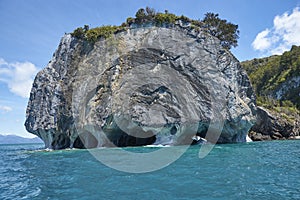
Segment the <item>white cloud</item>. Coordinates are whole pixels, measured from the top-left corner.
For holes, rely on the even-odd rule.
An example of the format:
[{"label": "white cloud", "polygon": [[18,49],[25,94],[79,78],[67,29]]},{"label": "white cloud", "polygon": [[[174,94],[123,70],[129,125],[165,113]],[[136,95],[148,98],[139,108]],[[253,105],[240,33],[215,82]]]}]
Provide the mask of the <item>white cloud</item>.
[{"label": "white cloud", "polygon": [[1,106],[0,104],[0,111],[8,112],[12,111],[12,108],[8,106]]},{"label": "white cloud", "polygon": [[8,63],[2,58],[0,58],[0,66],[3,65],[7,65]]},{"label": "white cloud", "polygon": [[29,97],[30,91],[33,81],[34,76],[37,72],[38,71],[37,67],[33,64],[29,62],[24,62],[22,63],[18,62],[10,63],[6,62],[3,58],[0,58],[0,81],[6,83],[8,87],[11,92],[22,97],[27,98]]},{"label": "white cloud", "polygon": [[289,50],[292,45],[300,45],[300,12],[299,7],[295,7],[290,15],[288,12],[281,15],[275,16],[273,23],[273,27],[265,30],[257,34],[255,39],[252,44],[253,49],[261,52],[267,55],[281,54],[285,51]]},{"label": "white cloud", "polygon": [[253,48],[256,50],[265,50],[271,46],[271,42],[269,37],[268,39],[268,34],[271,32],[267,29],[263,31],[258,34],[252,44]]}]

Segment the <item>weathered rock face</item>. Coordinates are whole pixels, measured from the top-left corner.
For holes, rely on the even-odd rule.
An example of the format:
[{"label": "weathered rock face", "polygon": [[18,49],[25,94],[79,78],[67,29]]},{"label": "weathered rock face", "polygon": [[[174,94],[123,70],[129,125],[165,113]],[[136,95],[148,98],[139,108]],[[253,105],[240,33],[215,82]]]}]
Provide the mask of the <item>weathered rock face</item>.
[{"label": "weathered rock face", "polygon": [[[254,126],[251,128],[249,136],[254,141],[270,140],[291,139],[296,139],[299,135],[300,129],[299,131],[300,124],[299,120],[300,116],[296,115],[295,116],[289,116],[289,120],[286,115],[286,117],[285,117],[280,114],[262,107],[257,107],[257,120]],[[295,119],[291,120],[292,117]]]},{"label": "weathered rock face", "polygon": [[219,143],[238,142],[246,142],[246,135],[255,121],[255,97],[246,74],[232,54],[222,48],[218,39],[202,32],[196,32],[186,27],[177,26],[172,28],[160,27],[146,27],[136,28],[115,34],[110,39],[100,40],[93,45],[75,38],[68,34],[63,37],[59,46],[48,66],[37,74],[32,89],[28,105],[25,126],[28,131],[40,137],[48,148],[58,149],[71,147],[84,148],[90,148],[104,146],[131,146],[153,144],[165,144],[176,145],[192,143],[192,136],[196,134],[211,140],[215,137]]}]

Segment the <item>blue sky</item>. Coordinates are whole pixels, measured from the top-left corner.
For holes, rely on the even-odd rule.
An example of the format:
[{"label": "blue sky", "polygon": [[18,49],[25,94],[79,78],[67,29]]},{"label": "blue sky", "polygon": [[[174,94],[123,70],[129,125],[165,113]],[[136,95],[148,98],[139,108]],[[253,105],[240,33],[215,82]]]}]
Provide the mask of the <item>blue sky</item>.
[{"label": "blue sky", "polygon": [[231,51],[241,61],[258,57],[280,54],[284,51],[290,49],[292,44],[300,45],[300,0],[193,0],[179,0],[175,1],[165,0],[74,0],[0,0],[0,126],[0,134],[14,134],[27,137],[33,136],[25,131],[24,126],[25,114],[29,93],[33,79],[37,71],[45,67],[51,58],[62,36],[67,32],[72,32],[75,28],[87,24],[93,27],[104,25],[118,25],[125,21],[127,17],[134,16],[139,8],[148,6],[162,12],[166,9],[175,14],[187,16],[194,19],[202,19],[206,12],[219,13],[220,17],[239,25],[240,35],[239,46]]}]

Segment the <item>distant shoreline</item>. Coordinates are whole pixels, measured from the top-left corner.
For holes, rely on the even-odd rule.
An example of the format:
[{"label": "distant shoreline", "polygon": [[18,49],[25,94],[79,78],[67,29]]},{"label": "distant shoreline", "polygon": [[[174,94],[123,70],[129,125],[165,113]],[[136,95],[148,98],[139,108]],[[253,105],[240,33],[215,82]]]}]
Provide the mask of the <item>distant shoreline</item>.
[{"label": "distant shoreline", "polygon": [[25,138],[20,136],[14,135],[0,135],[0,144],[36,144],[40,143],[42,144],[44,143],[41,139],[37,137],[33,138]]}]

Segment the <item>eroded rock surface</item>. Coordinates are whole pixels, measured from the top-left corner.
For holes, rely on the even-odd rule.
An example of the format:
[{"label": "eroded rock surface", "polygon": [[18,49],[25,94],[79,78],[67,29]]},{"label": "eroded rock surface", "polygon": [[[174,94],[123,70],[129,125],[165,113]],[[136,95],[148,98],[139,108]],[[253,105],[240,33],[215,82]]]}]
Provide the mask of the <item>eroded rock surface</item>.
[{"label": "eroded rock surface", "polygon": [[25,126],[28,131],[40,137],[48,148],[59,149],[71,147],[88,148],[106,146],[132,146],[152,144],[163,144],[176,145],[192,143],[192,136],[196,134],[209,140],[216,139],[219,143],[240,142],[246,141],[246,136],[255,121],[255,97],[246,74],[232,54],[221,47],[219,40],[203,32],[196,32],[188,27],[175,26],[171,28],[151,26],[147,27],[135,28],[113,35],[110,39],[101,39],[93,45],[75,38],[68,34],[63,37],[59,46],[52,59],[46,67],[37,74],[32,89],[28,105]]},{"label": "eroded rock surface", "polygon": [[297,135],[298,137],[300,132],[299,128],[300,126],[299,115],[294,114],[294,116],[293,117],[291,113],[289,117],[283,113],[277,113],[268,109],[258,106],[257,109],[257,120],[254,126],[251,128],[249,136],[254,141],[272,140],[293,139],[297,139]]}]

